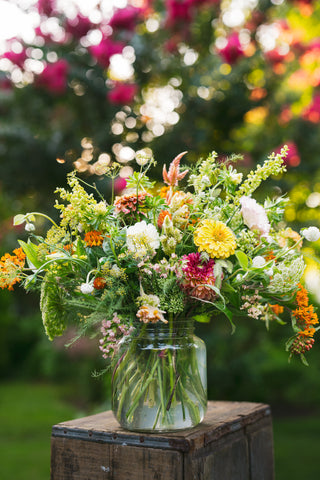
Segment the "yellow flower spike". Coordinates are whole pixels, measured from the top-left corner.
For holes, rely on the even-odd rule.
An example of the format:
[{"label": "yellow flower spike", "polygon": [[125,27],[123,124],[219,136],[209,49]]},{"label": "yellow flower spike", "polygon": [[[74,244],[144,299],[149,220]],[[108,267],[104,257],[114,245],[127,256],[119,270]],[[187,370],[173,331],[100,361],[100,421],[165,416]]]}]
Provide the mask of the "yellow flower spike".
[{"label": "yellow flower spike", "polygon": [[194,232],[194,243],[198,246],[199,252],[204,251],[208,253],[211,258],[219,258],[223,259],[227,258],[234,253],[237,245],[235,236],[231,229],[224,224],[223,222],[214,220],[204,220]]}]

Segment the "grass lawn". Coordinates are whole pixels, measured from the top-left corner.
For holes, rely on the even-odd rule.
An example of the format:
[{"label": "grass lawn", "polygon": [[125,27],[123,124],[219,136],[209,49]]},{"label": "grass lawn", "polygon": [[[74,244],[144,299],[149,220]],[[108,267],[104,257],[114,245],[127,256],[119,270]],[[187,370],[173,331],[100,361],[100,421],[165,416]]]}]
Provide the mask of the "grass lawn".
[{"label": "grass lawn", "polygon": [[[73,418],[82,414],[64,400],[64,390],[57,385],[37,384],[31,384],[20,382],[0,384],[0,480],[48,480],[50,476],[50,447],[51,425]],[[273,418],[274,433],[276,476],[276,480],[319,480],[320,476],[319,456],[320,448],[320,415],[309,417]]]},{"label": "grass lawn", "polygon": [[37,384],[31,384],[19,382],[0,384],[0,480],[48,480],[50,476],[50,444],[51,428],[53,424],[72,418],[76,415],[75,409],[62,400],[61,389],[55,385]]}]

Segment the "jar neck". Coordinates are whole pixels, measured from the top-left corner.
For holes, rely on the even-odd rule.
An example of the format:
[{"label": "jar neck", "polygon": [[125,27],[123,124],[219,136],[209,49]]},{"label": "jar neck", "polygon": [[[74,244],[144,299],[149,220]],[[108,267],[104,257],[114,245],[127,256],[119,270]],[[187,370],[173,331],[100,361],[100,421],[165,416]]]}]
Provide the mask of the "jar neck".
[{"label": "jar neck", "polygon": [[176,338],[184,338],[193,335],[194,331],[194,321],[190,319],[182,319],[170,318],[166,323],[159,321],[156,323],[152,323],[142,324],[139,329],[139,337],[142,338],[147,337]]}]

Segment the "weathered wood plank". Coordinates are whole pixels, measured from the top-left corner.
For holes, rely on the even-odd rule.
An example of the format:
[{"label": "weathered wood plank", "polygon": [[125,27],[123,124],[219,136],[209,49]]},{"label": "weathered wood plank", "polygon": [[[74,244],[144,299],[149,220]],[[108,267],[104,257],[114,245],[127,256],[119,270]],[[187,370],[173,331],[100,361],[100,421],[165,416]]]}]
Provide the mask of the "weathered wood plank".
[{"label": "weathered wood plank", "polygon": [[51,480],[274,480],[272,420],[270,409],[267,405],[243,402],[209,402],[208,410],[203,423],[193,429],[170,433],[154,434],[130,432],[122,429],[114,418],[111,411],[62,423],[54,426],[52,432]]}]

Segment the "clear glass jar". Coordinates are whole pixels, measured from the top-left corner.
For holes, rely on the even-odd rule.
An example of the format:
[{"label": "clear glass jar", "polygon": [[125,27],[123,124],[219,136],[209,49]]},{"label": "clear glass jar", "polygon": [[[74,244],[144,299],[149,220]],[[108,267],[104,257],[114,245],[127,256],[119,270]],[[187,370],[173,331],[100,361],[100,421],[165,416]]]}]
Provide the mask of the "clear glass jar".
[{"label": "clear glass jar", "polygon": [[174,431],[194,427],[202,421],[205,414],[207,402],[206,351],[205,343],[193,333],[193,323],[174,319],[166,324],[161,323],[143,325],[138,333],[122,341],[116,363],[113,368],[112,383],[112,401],[113,413],[123,428],[134,431],[157,432]]}]

